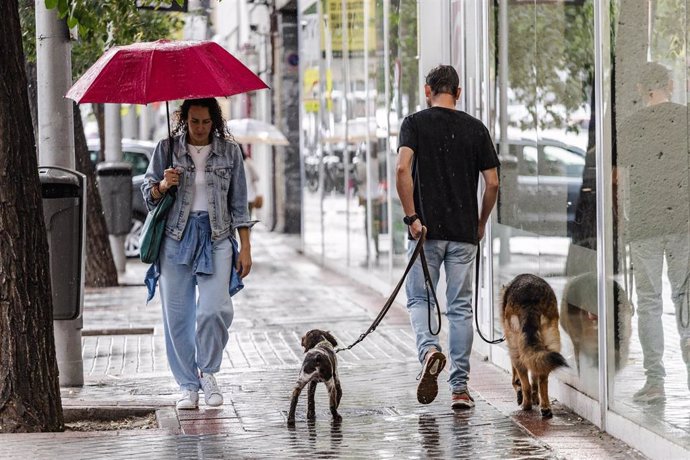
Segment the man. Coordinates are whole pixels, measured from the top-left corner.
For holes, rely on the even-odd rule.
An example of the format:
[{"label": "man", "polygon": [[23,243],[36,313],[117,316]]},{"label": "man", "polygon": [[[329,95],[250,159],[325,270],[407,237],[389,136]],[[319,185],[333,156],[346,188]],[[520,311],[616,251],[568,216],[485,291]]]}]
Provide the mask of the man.
[{"label": "man", "polygon": [[[406,117],[401,127],[396,170],[397,190],[405,215],[404,221],[408,226],[410,239],[419,239],[424,225],[427,229],[427,238],[424,248],[434,286],[438,283],[441,264],[445,267],[447,286],[447,315],[449,323],[449,351],[451,366],[449,382],[452,393],[451,405],[455,409],[474,407],[474,401],[467,388],[470,356],[473,338],[472,315],[472,290],[473,264],[477,251],[478,242],[483,238],[486,224],[496,200],[498,185],[497,169],[499,161],[487,128],[478,120],[454,108],[461,93],[458,74],[452,66],[441,65],[431,70],[426,79],[425,92],[429,108]],[[421,404],[432,403],[438,392],[437,377],[447,362],[437,338],[429,332],[425,281],[419,259],[409,274],[406,285],[407,305],[416,339],[419,359],[423,366],[416,396]],[[480,213],[477,196],[480,172],[484,179],[485,184]],[[410,241],[408,251],[410,257],[414,250],[415,242]]]},{"label": "man", "polygon": [[656,62],[649,62],[640,68],[637,88],[645,106],[620,122],[618,142],[618,159],[619,187],[623,221],[621,225],[625,240],[630,246],[637,298],[638,329],[646,378],[645,385],[633,395],[633,401],[640,403],[661,403],[665,398],[664,382],[666,374],[663,362],[664,344],[662,281],[664,261],[666,266],[680,342],[681,355],[687,371],[688,385],[690,389],[690,308],[688,304],[689,250],[689,210],[687,116],[687,106],[671,102],[673,83],[669,70]]}]

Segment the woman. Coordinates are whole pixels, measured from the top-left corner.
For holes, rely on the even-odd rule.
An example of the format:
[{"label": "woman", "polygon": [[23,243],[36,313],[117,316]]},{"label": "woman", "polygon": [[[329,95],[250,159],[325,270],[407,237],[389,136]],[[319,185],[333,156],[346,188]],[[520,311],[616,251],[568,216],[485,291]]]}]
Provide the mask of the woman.
[{"label": "woman", "polygon": [[[185,100],[177,114],[177,125],[173,132],[173,167],[167,167],[169,138],[159,142],[146,173],[142,191],[148,207],[152,210],[165,193],[176,193],[176,199],[168,215],[158,262],[148,270],[146,283],[149,288],[149,300],[153,295],[159,278],[168,362],[182,393],[177,403],[177,409],[198,409],[199,389],[203,390],[207,406],[220,406],[224,401],[214,375],[219,369],[234,311],[231,296],[241,288],[241,279],[249,274],[252,263],[249,233],[253,223],[249,220],[243,159],[239,146],[227,138],[225,124],[217,100],[211,99]],[[239,254],[235,238],[236,229],[240,240]]]}]

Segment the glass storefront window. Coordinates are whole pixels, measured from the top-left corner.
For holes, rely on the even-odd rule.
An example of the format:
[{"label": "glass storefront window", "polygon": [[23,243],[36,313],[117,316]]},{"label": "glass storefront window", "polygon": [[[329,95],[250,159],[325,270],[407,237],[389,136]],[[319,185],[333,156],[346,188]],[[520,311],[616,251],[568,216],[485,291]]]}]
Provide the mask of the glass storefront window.
[{"label": "glass storefront window", "polygon": [[406,263],[406,229],[402,222],[402,210],[395,190],[394,167],[397,155],[397,135],[400,123],[406,115],[419,109],[417,57],[417,0],[320,0],[301,2],[301,69],[302,74],[301,109],[302,157],[304,168],[304,218],[303,241],[306,250],[340,266],[373,274],[387,285]]},{"label": "glass storefront window", "polygon": [[[559,372],[560,377],[594,399],[598,399],[598,347],[596,245],[596,207],[593,114],[593,1],[554,2],[494,2],[489,26],[494,35],[491,40],[495,79],[495,137],[501,161],[500,176],[501,184],[493,228],[494,297],[499,300],[502,287],[519,273],[533,273],[545,278],[554,289],[559,300],[561,319],[562,353],[572,366]],[[498,311],[495,317],[496,335],[502,333]]]},{"label": "glass storefront window", "polygon": [[688,52],[687,48],[688,6],[686,1],[659,0],[648,2],[614,1],[613,32],[614,79],[613,88],[615,137],[613,154],[614,248],[616,280],[614,333],[608,336],[608,347],[616,353],[611,405],[613,410],[662,435],[690,445],[688,418],[690,411],[690,309],[688,304],[690,247],[688,222],[690,205],[688,123]]}]

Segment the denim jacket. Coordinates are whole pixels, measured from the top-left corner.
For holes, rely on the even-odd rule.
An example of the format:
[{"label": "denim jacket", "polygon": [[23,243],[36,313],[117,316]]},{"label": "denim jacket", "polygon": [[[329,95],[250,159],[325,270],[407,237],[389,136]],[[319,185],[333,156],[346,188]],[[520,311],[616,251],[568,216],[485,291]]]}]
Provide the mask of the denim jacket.
[{"label": "denim jacket", "polygon": [[[208,195],[208,211],[211,227],[211,240],[215,241],[234,236],[235,229],[242,227],[251,227],[256,221],[250,221],[247,204],[247,189],[242,156],[239,146],[234,142],[214,136],[211,150],[205,168]],[[168,215],[165,228],[166,235],[180,242],[187,223],[193,198],[193,186],[196,174],[194,162],[187,150],[186,135],[182,134],[173,138],[173,167],[181,167],[180,181],[175,202]],[[159,142],[154,152],[141,188],[148,210],[154,209],[157,203],[152,197],[151,188],[164,178],[164,170],[167,165],[168,137]]]}]

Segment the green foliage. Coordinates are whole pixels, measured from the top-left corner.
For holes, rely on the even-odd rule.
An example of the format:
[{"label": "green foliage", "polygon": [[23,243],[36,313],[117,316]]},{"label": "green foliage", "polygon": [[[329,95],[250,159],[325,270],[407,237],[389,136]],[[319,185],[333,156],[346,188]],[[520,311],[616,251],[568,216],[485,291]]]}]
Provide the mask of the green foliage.
[{"label": "green foliage", "polygon": [[[395,65],[395,61],[399,61],[401,70],[400,93],[398,97],[402,98],[396,103],[400,105],[403,95],[408,102],[410,111],[414,111],[418,102],[418,80],[419,66],[417,44],[417,3],[413,0],[392,0],[390,11],[390,41],[391,65]],[[394,67],[391,72],[391,80],[395,77]],[[395,88],[395,82],[391,82],[391,88]]]},{"label": "green foliage", "polygon": [[[78,27],[78,39],[72,47],[72,62],[73,78],[77,78],[101,56],[105,50],[113,46],[173,37],[183,26],[182,16],[176,13],[166,13],[150,10],[138,10],[134,0],[46,0],[47,8],[56,8],[60,17],[66,19],[69,28]],[[29,60],[35,60],[35,23],[32,2],[26,1],[20,6],[25,54]]]},{"label": "green foliage", "polygon": [[652,28],[652,49],[654,54],[653,60],[664,62],[675,62],[682,58],[684,61],[686,53],[686,39],[685,35],[687,30],[686,22],[687,18],[686,4],[686,0],[665,0],[653,2],[654,10],[654,22]]},{"label": "green foliage", "polygon": [[529,116],[519,121],[520,129],[542,129],[563,127],[566,121],[564,115],[584,106],[589,100],[594,71],[593,4],[591,0],[581,5],[569,5],[561,3],[511,4],[509,11],[509,86],[514,92],[513,104],[520,104],[527,108]]}]

